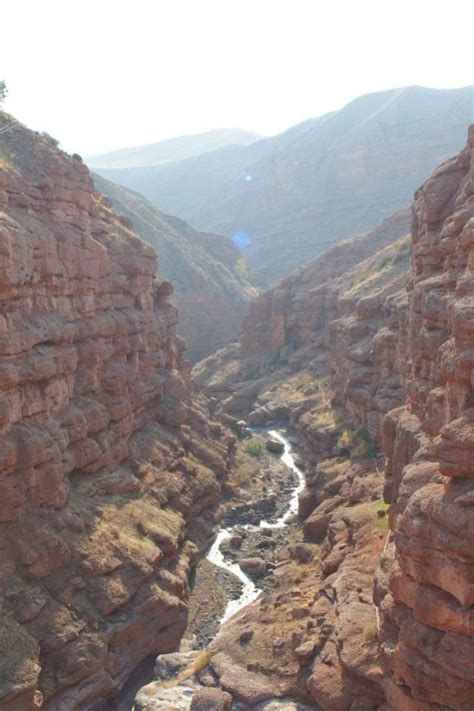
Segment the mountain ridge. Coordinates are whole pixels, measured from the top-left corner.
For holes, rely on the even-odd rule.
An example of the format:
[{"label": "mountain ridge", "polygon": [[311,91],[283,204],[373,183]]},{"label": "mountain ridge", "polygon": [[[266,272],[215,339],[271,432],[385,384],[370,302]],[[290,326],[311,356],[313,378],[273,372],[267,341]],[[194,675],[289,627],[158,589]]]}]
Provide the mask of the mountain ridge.
[{"label": "mountain ridge", "polygon": [[249,245],[243,252],[252,269],[259,271],[270,281],[276,280],[321,251],[320,244],[338,240],[367,230],[387,215],[409,203],[415,190],[439,164],[461,149],[467,128],[474,118],[474,87],[444,90],[413,86],[378,92],[358,97],[338,110],[299,124],[274,137],[262,139],[248,146],[227,148],[166,166],[120,171],[99,171],[102,175],[140,192],[161,209],[183,217],[195,227],[234,236],[244,235]]},{"label": "mountain ridge", "polygon": [[109,152],[86,157],[85,161],[92,168],[105,168],[136,167],[148,165],[158,165],[181,160],[204,153],[213,151],[228,145],[246,145],[259,140],[260,136],[254,132],[241,129],[212,129],[205,132],[194,134],[187,134],[151,143],[117,149]]}]

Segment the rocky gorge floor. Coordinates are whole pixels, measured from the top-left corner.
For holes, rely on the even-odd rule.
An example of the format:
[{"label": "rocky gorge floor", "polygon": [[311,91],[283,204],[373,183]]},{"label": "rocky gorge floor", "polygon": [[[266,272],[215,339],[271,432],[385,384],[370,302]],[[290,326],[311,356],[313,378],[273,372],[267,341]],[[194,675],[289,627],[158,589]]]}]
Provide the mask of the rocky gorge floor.
[{"label": "rocky gorge floor", "polygon": [[[277,504],[272,520],[276,518],[295,482],[280,473],[278,456],[265,453],[262,464],[255,458],[260,477],[243,455],[250,440],[240,440],[236,457],[240,464],[228,484],[231,496],[226,505],[222,526],[232,522],[232,534],[221,546],[226,559],[242,565],[263,592],[219,628],[218,621],[224,612],[228,597],[239,593],[239,587],[227,588],[221,573],[204,560],[197,565],[190,601],[189,624],[180,653],[159,656],[154,671],[155,681],[139,690],[135,708],[145,711],[164,709],[281,709],[326,708],[346,708],[348,698],[360,698],[364,709],[376,709],[384,699],[379,684],[382,674],[377,662],[377,616],[372,600],[373,573],[387,537],[386,508],[382,500],[382,479],[377,458],[354,454],[339,441],[345,430],[342,422],[329,426],[325,420],[321,425],[317,466],[310,457],[300,430],[295,427],[290,436],[296,462],[306,470],[306,486],[299,498],[299,509],[284,528],[254,525],[260,521],[267,494]],[[209,688],[215,691],[212,703],[209,696],[203,707],[196,705]],[[335,649],[342,644],[347,648],[341,658]],[[301,392],[297,400],[299,406],[309,398]],[[237,498],[243,488],[245,503]]]}]

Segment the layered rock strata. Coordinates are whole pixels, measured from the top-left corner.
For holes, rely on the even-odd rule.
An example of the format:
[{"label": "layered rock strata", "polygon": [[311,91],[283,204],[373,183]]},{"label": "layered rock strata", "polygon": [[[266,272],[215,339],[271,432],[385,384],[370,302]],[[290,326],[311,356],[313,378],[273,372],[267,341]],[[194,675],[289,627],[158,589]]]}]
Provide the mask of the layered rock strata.
[{"label": "layered rock strata", "polygon": [[437,704],[444,708],[466,711],[474,707],[474,630],[472,612],[474,597],[474,327],[474,127],[470,128],[468,146],[455,158],[442,165],[416,194],[413,209],[413,266],[408,298],[407,349],[409,364],[406,405],[388,414],[385,423],[385,446],[387,457],[385,497],[391,504],[393,542],[383,557],[375,595],[384,621],[381,638],[383,655],[391,674],[386,696],[396,708],[425,709]]},{"label": "layered rock strata", "polygon": [[318,378],[334,379],[336,401],[346,409],[358,426],[367,428],[373,438],[381,442],[383,417],[389,409],[402,404],[404,395],[406,308],[407,300],[404,286],[407,281],[410,253],[408,211],[400,211],[366,234],[344,242],[283,280],[253,302],[245,319],[240,343],[232,345],[203,361],[195,369],[195,378],[209,394],[218,397],[225,411],[231,413],[249,410],[268,385],[289,374],[307,370]]},{"label": "layered rock strata", "polygon": [[60,153],[52,139],[15,124],[3,134],[0,149],[0,573],[0,707],[5,711],[27,711],[38,708],[65,710],[100,708],[101,701],[116,694],[135,666],[149,654],[174,650],[185,628],[188,576],[199,546],[207,540],[215,522],[221,480],[226,474],[234,441],[220,425],[210,421],[194,400],[184,342],[175,336],[177,310],[170,303],[171,284],[155,275],[156,254],[131,231],[129,219],[118,217],[94,190],[90,174],[79,158]]},{"label": "layered rock strata", "polygon": [[[301,498],[300,512],[307,536],[326,536],[329,559],[337,553],[337,539],[331,538],[331,518],[338,493],[321,503],[320,459],[342,454],[344,440],[327,437],[341,426],[338,417],[351,419],[366,453],[373,452],[370,438],[384,445],[386,458],[384,496],[389,505],[390,535],[386,534],[373,594],[378,611],[380,675],[365,665],[365,682],[374,681],[383,694],[356,708],[380,708],[386,711],[468,710],[474,707],[473,633],[472,620],[473,589],[474,413],[473,377],[474,129],[470,128],[468,145],[458,156],[442,165],[416,194],[412,211],[411,266],[407,266],[409,242],[403,238],[379,249],[372,257],[357,259],[357,240],[342,245],[275,286],[252,305],[241,341],[199,365],[196,376],[219,401],[227,423],[247,410],[250,420],[258,424],[286,416],[298,428],[308,453],[308,485]],[[315,672],[324,659],[315,654],[306,687],[324,709],[350,709],[352,702],[337,691],[337,684],[331,684],[332,696],[325,695],[325,683],[332,676]],[[347,678],[349,658],[345,654],[349,638],[342,632],[334,636],[333,656],[325,654],[331,671],[342,668]],[[336,593],[330,601],[340,623],[351,610]],[[321,403],[341,408],[334,418],[321,411]],[[358,564],[342,553],[345,565]],[[338,532],[345,523],[344,514],[335,527]],[[346,265],[337,263],[337,256],[347,259]],[[344,673],[338,689],[344,691]]]}]

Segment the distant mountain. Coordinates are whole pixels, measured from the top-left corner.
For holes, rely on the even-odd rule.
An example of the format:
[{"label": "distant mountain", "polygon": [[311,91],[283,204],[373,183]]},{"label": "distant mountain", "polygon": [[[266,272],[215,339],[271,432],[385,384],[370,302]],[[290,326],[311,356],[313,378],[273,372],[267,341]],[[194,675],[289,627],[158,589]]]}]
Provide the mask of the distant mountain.
[{"label": "distant mountain", "polygon": [[104,154],[90,157],[85,160],[91,168],[122,168],[161,165],[179,161],[230,146],[247,146],[261,138],[256,133],[238,129],[219,129],[197,134],[176,137],[156,143],[120,149]]},{"label": "distant mountain", "polygon": [[268,280],[275,280],[311,258],[334,242],[369,229],[388,214],[410,203],[414,191],[430,174],[438,164],[457,152],[463,146],[468,125],[474,121],[474,87],[449,90],[437,90],[414,86],[361,96],[339,110],[300,124],[277,136],[260,140],[248,146],[232,146],[165,166],[101,172],[111,178],[146,195],[154,204],[187,220],[197,228],[216,231],[235,237],[239,244],[246,245],[244,253],[251,267],[260,271]]},{"label": "distant mountain", "polygon": [[131,219],[134,231],[157,250],[160,273],[173,283],[174,293],[172,300],[179,309],[178,333],[187,339],[189,357],[195,362],[208,355],[239,333],[241,320],[251,299],[257,292],[248,279],[248,268],[239,251],[228,237],[213,234],[198,232],[180,219],[160,212],[142,196],[104,179],[94,174],[95,188],[111,200],[113,208]]}]

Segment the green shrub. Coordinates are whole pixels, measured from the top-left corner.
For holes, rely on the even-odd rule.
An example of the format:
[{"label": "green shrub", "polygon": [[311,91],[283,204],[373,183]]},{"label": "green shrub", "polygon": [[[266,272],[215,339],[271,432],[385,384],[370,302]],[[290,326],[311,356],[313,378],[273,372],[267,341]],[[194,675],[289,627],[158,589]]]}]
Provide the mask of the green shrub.
[{"label": "green shrub", "polygon": [[259,458],[263,455],[264,448],[261,440],[256,437],[253,437],[247,441],[244,445],[244,451],[254,457]]},{"label": "green shrub", "polygon": [[[373,504],[373,511],[376,523],[378,527],[382,530],[388,530],[388,512],[389,504],[382,499],[380,499]],[[378,512],[383,512],[386,514],[382,516]]]},{"label": "green shrub", "polygon": [[349,449],[352,457],[359,459],[372,458],[376,458],[379,452],[376,443],[371,440],[370,435],[367,429],[353,430],[345,429],[338,440],[340,445]]}]

